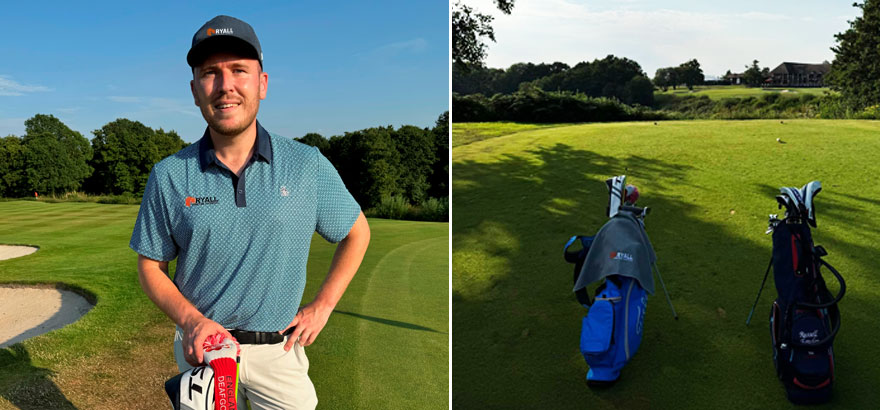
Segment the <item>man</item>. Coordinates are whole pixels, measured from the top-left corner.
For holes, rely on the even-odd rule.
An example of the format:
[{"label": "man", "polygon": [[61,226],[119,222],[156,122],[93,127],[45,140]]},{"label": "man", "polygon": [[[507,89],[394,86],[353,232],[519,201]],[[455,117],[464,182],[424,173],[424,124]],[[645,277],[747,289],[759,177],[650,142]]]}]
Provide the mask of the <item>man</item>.
[{"label": "man", "polygon": [[[263,55],[255,33],[249,24],[229,16],[216,16],[197,31],[186,59],[193,71],[192,96],[208,125],[201,140],[162,160],[152,169],[129,247],[138,253],[139,280],[146,294],[177,326],[174,345],[175,357],[181,371],[204,363],[202,345],[206,338],[218,333],[236,338],[241,345],[239,401],[248,400],[252,409],[277,408],[315,408],[318,399],[307,374],[308,362],[302,347],[310,345],[321,331],[362,261],[370,236],[367,221],[331,164],[313,147],[269,134],[256,119],[260,101],[266,97],[269,76],[262,69]],[[339,242],[328,273],[314,300],[300,308],[310,241],[315,231],[330,242]],[[178,258],[174,280],[169,279],[168,262]]]}]

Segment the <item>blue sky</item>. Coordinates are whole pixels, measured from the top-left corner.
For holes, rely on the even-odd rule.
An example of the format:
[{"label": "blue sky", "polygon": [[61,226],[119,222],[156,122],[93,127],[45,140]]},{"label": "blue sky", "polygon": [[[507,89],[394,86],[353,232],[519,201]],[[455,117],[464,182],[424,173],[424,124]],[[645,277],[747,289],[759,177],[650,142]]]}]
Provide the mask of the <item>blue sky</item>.
[{"label": "blue sky", "polygon": [[504,15],[495,8],[491,0],[462,0],[483,13],[495,16],[494,26],[497,43],[489,42],[487,66],[505,68],[516,62],[562,62],[572,65],[613,54],[635,60],[652,79],[657,68],[674,66],[696,57],[706,75],[722,76],[727,70],[741,72],[756,58],[762,67],[774,68],[783,61],[814,63],[833,60],[834,35],[849,28],[848,22],[861,14],[861,10],[851,6],[853,1],[806,0],[768,1],[741,0],[734,2],[720,2],[697,0],[516,0],[511,15]]},{"label": "blue sky", "polygon": [[153,128],[175,129],[185,141],[192,142],[201,137],[206,125],[191,97],[189,85],[192,75],[185,59],[194,31],[217,14],[227,14],[251,23],[259,37],[264,55],[264,69],[269,75],[268,97],[263,101],[257,118],[268,130],[289,137],[298,137],[315,131],[327,137],[374,126],[409,124],[429,128],[448,106],[449,7],[447,2],[429,1],[272,2],[214,1],[191,5],[173,1],[125,2],[59,2],[52,4],[24,1],[3,5],[0,48],[0,136],[24,134],[23,121],[37,113],[52,114],[91,140],[92,131],[117,118],[137,120]]}]

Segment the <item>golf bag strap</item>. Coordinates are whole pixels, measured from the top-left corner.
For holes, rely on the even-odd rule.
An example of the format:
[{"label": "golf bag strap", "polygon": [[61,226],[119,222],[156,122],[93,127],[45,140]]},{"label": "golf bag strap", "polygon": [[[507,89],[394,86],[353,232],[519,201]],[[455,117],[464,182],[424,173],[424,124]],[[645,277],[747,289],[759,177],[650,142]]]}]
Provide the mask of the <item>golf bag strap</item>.
[{"label": "golf bag strap", "polygon": [[840,288],[837,296],[831,301],[826,303],[820,304],[813,304],[801,302],[797,303],[798,307],[802,307],[820,309],[829,307],[836,304],[840,302],[845,293],[846,288],[845,281],[843,278],[835,268],[820,257],[816,257],[817,261],[829,269],[836,278],[840,284]]}]

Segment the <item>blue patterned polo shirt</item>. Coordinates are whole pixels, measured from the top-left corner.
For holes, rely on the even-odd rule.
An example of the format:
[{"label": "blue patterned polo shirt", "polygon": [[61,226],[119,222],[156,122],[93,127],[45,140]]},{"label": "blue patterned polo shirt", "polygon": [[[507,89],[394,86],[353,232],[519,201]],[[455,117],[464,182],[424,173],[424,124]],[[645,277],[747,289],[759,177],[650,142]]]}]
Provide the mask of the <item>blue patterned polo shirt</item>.
[{"label": "blue patterned polo shirt", "polygon": [[311,239],[315,231],[334,244],[345,238],[360,213],[360,208],[345,186],[332,164],[315,148],[267,132],[258,122],[255,152],[239,178],[217,159],[207,129],[201,140],[162,160],[151,171],[129,246],[138,253],[153,260],[168,261],[178,258],[174,283],[181,292],[204,315],[226,327],[254,331],[279,331],[288,325],[298,311],[306,281],[306,269]]}]

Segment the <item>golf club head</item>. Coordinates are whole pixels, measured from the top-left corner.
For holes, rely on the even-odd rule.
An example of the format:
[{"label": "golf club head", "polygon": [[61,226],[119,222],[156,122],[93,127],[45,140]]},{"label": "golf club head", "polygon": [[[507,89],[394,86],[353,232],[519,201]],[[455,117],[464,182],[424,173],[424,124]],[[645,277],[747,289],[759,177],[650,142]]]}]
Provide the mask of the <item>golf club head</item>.
[{"label": "golf club head", "polygon": [[195,410],[212,409],[215,407],[214,400],[214,373],[210,366],[200,366],[185,371],[173,377],[165,382],[165,390],[170,400],[174,410]]},{"label": "golf club head", "polygon": [[806,214],[806,208],[803,201],[801,193],[797,188],[789,187],[782,187],[780,190],[781,194],[775,198],[780,205],[780,209],[784,205],[786,208],[786,218],[791,216],[799,218]]},{"label": "golf club head", "polygon": [[611,218],[615,216],[623,203],[625,191],[625,183],[626,175],[620,175],[606,180],[606,184],[609,190],[609,200],[607,208],[608,217]]},{"label": "golf club head", "polygon": [[814,204],[813,199],[822,189],[820,181],[811,181],[803,186],[801,189],[801,193],[805,203],[806,215],[807,222],[813,227],[816,227]]},{"label": "golf club head", "polygon": [[624,203],[628,206],[632,206],[636,203],[639,198],[639,191],[637,187],[628,183],[625,188],[625,198]]}]

